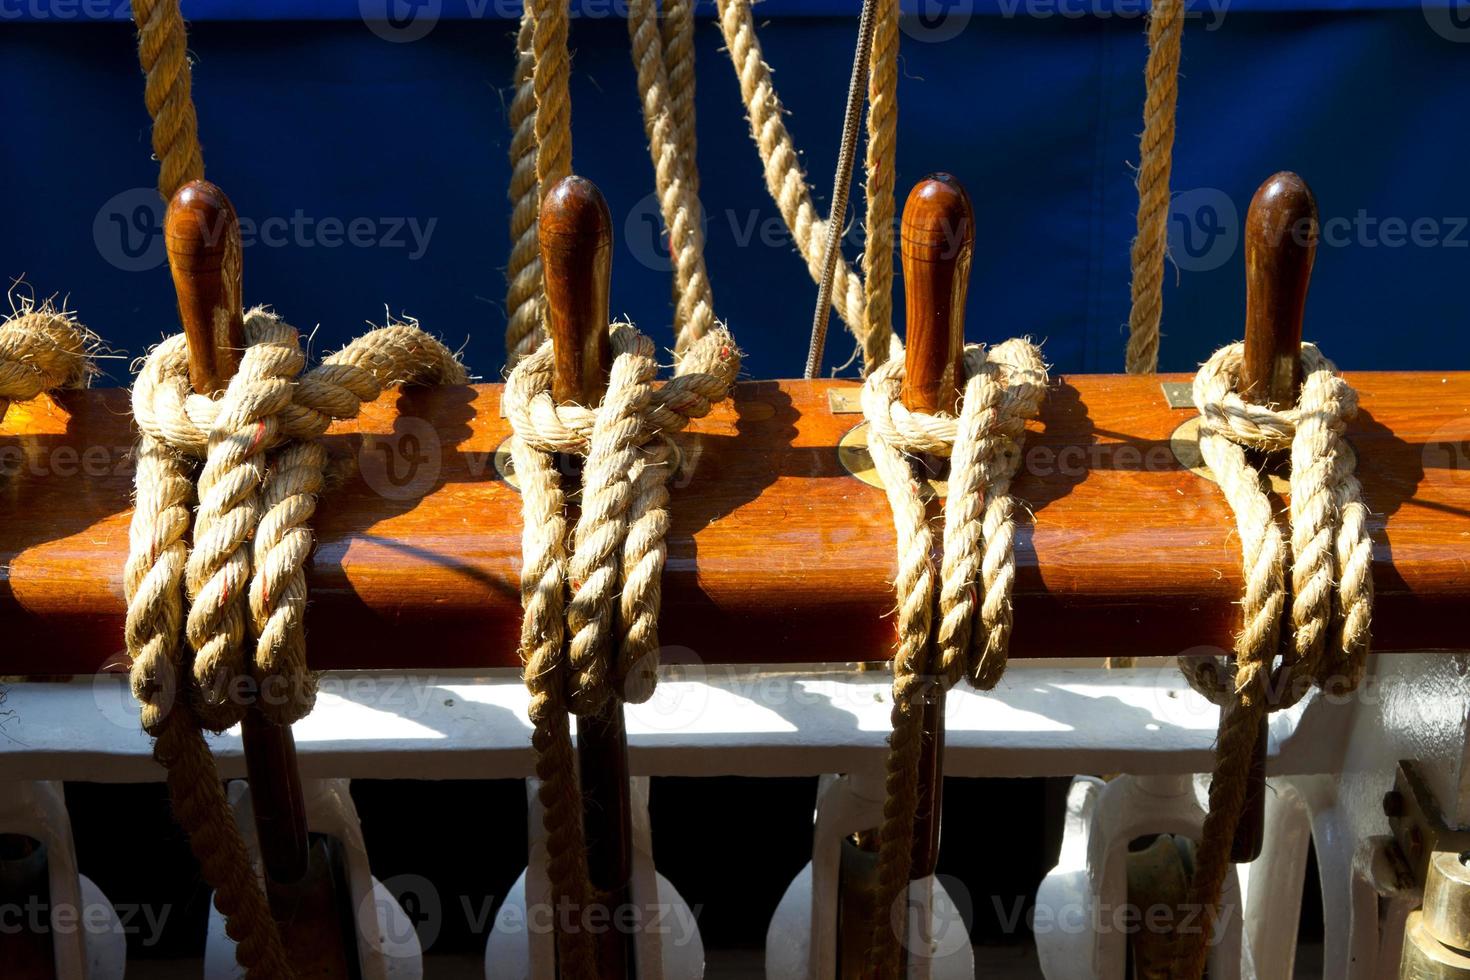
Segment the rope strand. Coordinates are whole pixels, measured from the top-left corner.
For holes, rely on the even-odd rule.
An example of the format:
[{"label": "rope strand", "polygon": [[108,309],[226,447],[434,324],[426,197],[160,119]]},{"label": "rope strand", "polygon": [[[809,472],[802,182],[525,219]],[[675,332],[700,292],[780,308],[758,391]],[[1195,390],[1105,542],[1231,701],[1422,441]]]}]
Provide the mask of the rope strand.
[{"label": "rope strand", "polygon": [[[923,703],[946,692],[964,674],[983,690],[994,686],[1005,669],[1011,620],[1010,595],[1014,576],[1013,513],[1008,486],[1019,466],[1025,422],[1038,414],[1048,378],[1038,349],[1027,340],[1009,340],[990,350],[975,344],[965,350],[966,382],[958,416],[910,412],[902,403],[904,358],[899,348],[869,376],[862,390],[863,410],[869,426],[869,447],[892,510],[899,557],[895,588],[899,604],[893,670],[893,727],[886,767],[884,817],[880,830],[874,932],[870,940],[870,975],[884,979],[903,975],[903,937],[894,930],[890,913],[906,892],[912,869],[912,848],[918,793],[917,764],[921,747]],[[936,575],[932,557],[933,534],[927,514],[928,483],[920,480],[906,454],[931,453],[950,457],[950,492],[944,515],[942,578]],[[935,590],[940,627],[936,647],[934,632]],[[984,592],[977,607],[976,585]]]},{"label": "rope strand", "polygon": [[[1189,906],[1206,911],[1202,929],[1176,936],[1175,979],[1196,980],[1203,974],[1224,881],[1230,870],[1230,849],[1244,805],[1259,724],[1264,714],[1296,703],[1314,683],[1342,692],[1353,689],[1362,676],[1369,647],[1372,598],[1371,546],[1361,492],[1342,433],[1357,411],[1357,395],[1313,344],[1302,344],[1303,385],[1295,407],[1281,412],[1244,401],[1238,394],[1244,347],[1239,343],[1221,349],[1201,367],[1194,381],[1194,399],[1201,416],[1200,449],[1235,516],[1246,583],[1242,601],[1242,628],[1235,645],[1233,671],[1210,658],[1180,661],[1181,670],[1194,688],[1222,707],[1223,718],[1205,822],[1188,895]],[[1259,475],[1246,456],[1245,448],[1291,451],[1291,548],[1289,553]],[[1287,563],[1292,581],[1288,642],[1282,643],[1282,615],[1288,606]]]},{"label": "rope strand", "polygon": [[1133,374],[1156,372],[1158,363],[1164,269],[1168,246],[1167,240],[1171,177],[1184,7],[1183,0],[1155,0],[1149,18],[1149,53],[1145,71],[1146,91],[1143,132],[1140,141],[1140,164],[1137,181],[1138,191],[1137,235],[1131,251],[1132,279],[1126,371]]}]

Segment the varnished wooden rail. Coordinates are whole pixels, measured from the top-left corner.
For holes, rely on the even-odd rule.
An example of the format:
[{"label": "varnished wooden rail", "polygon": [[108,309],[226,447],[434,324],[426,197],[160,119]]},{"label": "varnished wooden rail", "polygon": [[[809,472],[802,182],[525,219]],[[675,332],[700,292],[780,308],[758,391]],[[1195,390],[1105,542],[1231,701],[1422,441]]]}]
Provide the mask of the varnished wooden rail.
[{"label": "varnished wooden rail", "polygon": [[[855,406],[858,386],[851,381],[742,382],[729,402],[678,437],[684,470],[676,480],[661,630],[667,657],[738,663],[879,660],[889,656],[892,637],[893,530],[881,490],[853,478],[838,461],[838,442],[862,417],[831,411],[833,393]],[[1169,407],[1159,382],[1187,382],[1191,376],[1057,376],[1030,435],[1014,492],[1035,514],[1018,528],[1013,657],[1171,654],[1232,646],[1242,581],[1232,517],[1216,486],[1175,460],[1169,437],[1194,411]],[[316,518],[318,545],[309,570],[308,629],[334,641],[310,645],[315,669],[515,666],[519,620],[520,522],[518,493],[498,475],[493,457],[511,431],[501,413],[499,384],[394,392],[328,434],[332,480]],[[123,581],[131,487],[128,393],[112,389],[64,393],[13,406],[0,428],[0,511],[13,517],[0,522],[0,622],[10,639],[0,652],[0,674],[91,673],[122,662]],[[1356,452],[1375,544],[1376,650],[1465,649],[1464,612],[1470,602],[1470,372],[1348,372],[1363,405],[1347,434]]]}]

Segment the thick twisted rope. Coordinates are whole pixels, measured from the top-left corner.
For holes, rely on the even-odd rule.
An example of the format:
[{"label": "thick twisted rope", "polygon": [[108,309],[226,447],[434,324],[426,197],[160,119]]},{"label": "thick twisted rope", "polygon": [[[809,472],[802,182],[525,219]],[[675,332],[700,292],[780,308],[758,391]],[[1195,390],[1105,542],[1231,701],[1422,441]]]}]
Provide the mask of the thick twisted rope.
[{"label": "thick twisted rope", "polygon": [[[820,282],[823,275],[823,245],[828,234],[827,223],[813,205],[810,187],[801,168],[799,156],[784,121],[785,110],[775,90],[769,65],[764,61],[749,0],[718,0],[719,23],[740,85],[741,95],[761,162],[767,188],[815,282]],[[839,254],[834,269],[832,306],[864,349],[866,371],[871,371],[887,352],[889,337],[869,337],[864,283],[861,276]]]},{"label": "thick twisted rope", "polygon": [[[1014,579],[1014,504],[1008,489],[1020,463],[1025,422],[1038,414],[1048,380],[1039,350],[1027,340],[1012,339],[988,350],[975,344],[965,350],[966,381],[958,416],[911,412],[902,405],[903,355],[898,349],[866,380],[861,397],[869,428],[869,447],[893,513],[899,557],[895,588],[899,603],[895,652],[892,721],[883,822],[880,829],[875,924],[870,956],[874,977],[902,976],[903,945],[888,915],[906,891],[910,877],[924,702],[939,698],[965,674],[980,689],[992,688],[1004,672],[1011,624],[1010,596]],[[945,508],[942,563],[937,577],[932,557],[933,534],[927,514],[928,483],[919,479],[907,454],[928,453],[950,457],[949,497]],[[939,629],[935,636],[936,582]]]},{"label": "thick twisted rope", "polygon": [[508,267],[506,346],[511,364],[536,348],[544,338],[542,272],[537,245],[536,220],[543,191],[571,173],[571,124],[569,82],[568,13],[564,0],[527,0],[517,38],[516,91],[511,104],[511,124],[515,133],[511,144],[512,252]]},{"label": "thick twisted rope", "polygon": [[[506,385],[505,408],[515,433],[512,452],[523,500],[522,652],[548,847],[548,873],[557,907],[585,908],[593,895],[587,872],[581,802],[568,725],[569,713],[592,718],[616,700],[639,702],[651,696],[656,682],[661,573],[664,562],[673,449],[668,437],[724,399],[738,372],[740,357],[728,333],[721,326],[689,345],[680,364],[681,374],[657,389],[652,385],[657,369],[652,342],[625,323],[610,326],[614,358],[606,393],[598,407],[556,405],[551,392],[553,352],[549,341],[516,365]],[[553,456],[560,451],[586,456],[581,509],[567,554],[566,497]],[[595,978],[595,956],[585,929],[557,934],[564,977]]]},{"label": "thick twisted rope", "polygon": [[1184,7],[1184,0],[1155,0],[1149,18],[1149,52],[1145,72],[1146,93],[1137,182],[1138,190],[1137,234],[1131,253],[1132,268],[1131,303],[1126,363],[1128,373],[1152,373],[1157,370],[1164,270],[1166,258],[1171,175]]},{"label": "thick twisted rope", "polygon": [[[1243,344],[1222,348],[1199,370],[1194,383],[1194,401],[1201,415],[1200,450],[1233,510],[1242,546],[1246,584],[1242,601],[1242,629],[1235,643],[1233,673],[1211,659],[1180,662],[1191,685],[1221,706],[1224,713],[1206,819],[1189,894],[1190,907],[1204,909],[1204,928],[1179,937],[1174,976],[1194,980],[1202,975],[1224,879],[1229,869],[1229,852],[1243,808],[1258,728],[1263,714],[1296,703],[1313,683],[1346,692],[1361,679],[1371,642],[1372,556],[1360,486],[1354,474],[1354,459],[1342,436],[1348,421],[1357,414],[1357,395],[1313,344],[1302,345],[1303,384],[1295,407],[1281,412],[1244,401],[1238,394]],[[1291,451],[1289,553],[1258,473],[1246,456],[1246,448]],[[1288,599],[1285,568],[1290,565],[1289,642],[1282,643],[1281,624]]]},{"label": "thick twisted rope", "polygon": [[[700,206],[695,194],[692,120],[681,126],[675,111],[681,95],[672,91],[666,65],[667,54],[659,30],[658,13],[653,0],[630,0],[628,24],[647,139],[654,167],[656,189],[664,225],[668,232],[675,276],[675,353],[681,357],[690,344],[715,328],[712,291],[704,261]],[[682,95],[692,100],[692,91]]]},{"label": "thick twisted rope", "polygon": [[510,126],[513,133],[509,153],[512,171],[509,194],[512,204],[510,227],[512,246],[507,267],[507,307],[506,349],[511,364],[537,348],[544,339],[541,316],[542,272],[538,248],[537,225],[541,188],[537,177],[536,96],[534,84],[534,11],[528,4],[523,10],[516,42],[515,90],[510,107]]},{"label": "thick twisted rope", "polygon": [[47,391],[63,388],[85,387],[94,370],[89,353],[96,343],[96,337],[69,313],[55,309],[48,302],[38,306],[24,299],[14,314],[0,323],[0,419],[4,418],[11,403],[28,401]]},{"label": "thick twisted rope", "polygon": [[463,382],[463,370],[447,350],[415,328],[397,325],[370,332],[297,381],[304,363],[295,329],[259,309],[246,316],[247,347],[238,372],[218,399],[193,395],[189,388],[186,344],[182,335],[169,338],[148,356],[134,388],[134,412],[140,431],[129,558],[124,578],[128,609],[125,638],[132,661],[131,680],[145,730],[156,736],[155,757],[167,768],[174,807],[237,946],[237,958],[250,976],[290,977],[289,959],[231,814],[201,729],[221,730],[244,715],[238,694],[250,680],[261,693],[257,702],[270,719],[285,723],[305,715],[314,701],[315,683],[306,666],[302,617],[306,598],[304,566],[311,549],[310,521],[326,457],[313,442],[333,419],[351,418],[387,384]]},{"label": "thick twisted rope", "polygon": [[178,0],[132,0],[131,9],[139,33],[138,42],[139,60],[146,77],[145,102],[153,122],[152,137],[153,152],[160,165],[159,191],[166,201],[184,184],[205,176],[195,110],[191,95],[191,72],[188,56],[186,31]]},{"label": "thick twisted rope", "polygon": [[897,0],[876,0],[874,29],[868,83],[868,98],[865,201],[866,205],[863,274],[865,301],[862,341],[865,370],[869,371],[886,358],[893,331],[892,312],[895,200],[899,29],[899,5]]}]

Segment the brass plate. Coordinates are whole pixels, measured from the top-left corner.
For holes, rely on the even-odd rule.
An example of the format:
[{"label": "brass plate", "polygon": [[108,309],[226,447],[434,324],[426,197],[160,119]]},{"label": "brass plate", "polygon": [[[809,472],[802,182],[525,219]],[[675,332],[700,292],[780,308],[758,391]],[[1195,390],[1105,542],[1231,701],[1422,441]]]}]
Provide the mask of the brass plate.
[{"label": "brass plate", "polygon": [[833,414],[858,414],[862,412],[860,386],[850,388],[837,388],[827,389],[829,411]]},{"label": "brass plate", "polygon": [[1194,408],[1193,397],[1193,382],[1162,382],[1160,385],[1167,404],[1171,409],[1190,409]]},{"label": "brass plate", "polygon": [[495,471],[504,482],[519,493],[521,488],[515,475],[511,453],[512,436],[505,439],[497,448],[494,454],[493,463]]},{"label": "brass plate", "polygon": [[[837,448],[839,461],[847,472],[861,481],[870,485],[881,489],[884,485],[877,471],[868,448],[868,423],[865,421],[848,431],[840,440]],[[927,482],[932,491],[941,498],[947,495],[947,479],[940,479],[931,477]]]}]

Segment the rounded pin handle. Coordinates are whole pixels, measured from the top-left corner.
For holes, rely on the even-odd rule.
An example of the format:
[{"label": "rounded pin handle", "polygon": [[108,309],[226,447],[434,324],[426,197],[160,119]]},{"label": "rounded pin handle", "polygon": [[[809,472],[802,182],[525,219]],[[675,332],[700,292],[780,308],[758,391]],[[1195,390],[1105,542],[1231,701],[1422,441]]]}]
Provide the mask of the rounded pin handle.
[{"label": "rounded pin handle", "polygon": [[1318,212],[1315,197],[1306,182],[1295,173],[1281,171],[1266,180],[1255,193],[1248,210],[1245,235],[1246,284],[1246,316],[1241,391],[1245,399],[1277,408],[1292,405],[1301,382],[1300,350],[1304,309],[1319,236]]},{"label": "rounded pin handle", "polygon": [[608,332],[612,239],[611,219],[605,199],[594,183],[573,174],[554,183],[541,200],[538,237],[545,286],[547,324],[554,351],[553,396],[558,403],[596,404],[606,386],[612,356]]},{"label": "rounded pin handle", "polygon": [[206,180],[194,180],[182,186],[169,202],[165,217],[165,247],[176,291],[179,318],[188,342],[190,379],[196,393],[210,395],[223,389],[237,369],[244,345],[244,327],[241,301],[242,263],[239,221],[231,201],[218,186]]},{"label": "rounded pin handle", "polygon": [[969,197],[957,179],[946,173],[936,173],[919,182],[910,193],[904,207],[901,224],[901,254],[906,308],[904,405],[912,411],[954,412],[963,386],[964,314],[974,239],[974,219]]}]

